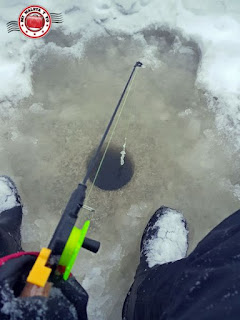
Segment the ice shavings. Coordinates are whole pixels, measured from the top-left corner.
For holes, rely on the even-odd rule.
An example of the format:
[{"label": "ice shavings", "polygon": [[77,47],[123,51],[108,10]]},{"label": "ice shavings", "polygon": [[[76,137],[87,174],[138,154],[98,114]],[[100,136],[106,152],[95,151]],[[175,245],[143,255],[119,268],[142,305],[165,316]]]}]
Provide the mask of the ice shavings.
[{"label": "ice shavings", "polygon": [[[96,319],[108,319],[106,315],[108,309],[114,308],[115,293],[120,289],[118,287],[122,279],[112,277],[113,270],[113,266],[117,266],[120,267],[120,263],[123,258],[124,251],[121,245],[117,244],[114,248],[111,243],[109,246],[109,250],[106,248],[108,243],[106,243],[101,245],[105,247],[105,252],[98,261],[98,266],[93,266],[88,270],[86,275],[82,282],[82,285],[87,292],[89,296],[88,311],[89,318]],[[109,290],[108,283],[109,279],[112,279],[111,284],[115,287],[114,294]],[[89,258],[89,262],[91,266],[91,258]],[[107,264],[102,262],[107,260]],[[83,270],[80,271],[82,274]],[[118,282],[115,281],[119,279]],[[98,308],[95,306],[98,305]],[[73,273],[76,274],[76,272]]]},{"label": "ice shavings", "polygon": [[43,104],[41,103],[34,103],[30,106],[29,111],[31,111],[33,113],[39,114],[44,113],[47,111],[43,108]]},{"label": "ice shavings", "polygon": [[187,238],[188,232],[185,226],[185,222],[182,214],[176,211],[171,209],[167,209],[167,211],[159,218],[154,226],[158,228],[158,230],[154,237],[148,240],[144,244],[144,252],[147,258],[147,261],[150,268],[158,264],[162,264],[179,260],[185,257],[187,252],[188,246],[188,242]]},{"label": "ice shavings", "polygon": [[178,115],[180,118],[184,118],[190,116],[192,114],[192,110],[189,108],[184,111],[178,113]]},{"label": "ice shavings", "polygon": [[6,210],[8,210],[16,206],[19,206],[20,204],[17,200],[16,196],[15,195],[15,191],[14,187],[7,178],[3,177],[0,177],[0,213]]},{"label": "ice shavings", "polygon": [[147,43],[147,42],[143,34],[141,33],[135,33],[137,34],[133,34],[132,37],[135,41],[140,43],[140,44],[143,48],[141,56],[139,59],[143,64],[142,68],[150,68],[153,70],[157,68],[160,68],[163,64],[163,62],[159,59],[156,58],[158,54],[158,43],[157,39],[152,39],[151,44]]},{"label": "ice shavings", "polygon": [[144,216],[146,213],[147,208],[147,204],[143,202],[139,202],[138,204],[132,204],[128,212],[127,211],[127,215],[133,218],[140,218],[144,217]]},{"label": "ice shavings", "polygon": [[235,197],[237,197],[240,201],[240,185],[238,184],[237,184],[233,186],[233,190],[232,190]]},{"label": "ice shavings", "polygon": [[235,197],[239,200],[240,200],[240,185],[239,183],[233,184],[232,183],[229,179],[224,179],[224,177],[220,183],[221,186],[225,189],[229,190],[234,196]]}]

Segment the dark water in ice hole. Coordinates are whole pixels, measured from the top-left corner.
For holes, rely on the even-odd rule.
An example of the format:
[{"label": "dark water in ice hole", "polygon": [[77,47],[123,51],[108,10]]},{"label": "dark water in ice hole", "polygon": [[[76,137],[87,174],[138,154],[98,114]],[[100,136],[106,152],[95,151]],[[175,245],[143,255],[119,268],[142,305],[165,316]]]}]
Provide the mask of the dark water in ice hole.
[{"label": "dark water in ice hole", "polygon": [[[97,174],[94,185],[98,187],[103,190],[116,190],[121,188],[127,184],[131,179],[134,173],[134,168],[133,163],[130,157],[126,155],[124,159],[124,164],[121,164],[120,157],[121,159],[121,153],[122,149],[118,148],[110,147],[107,151],[101,166],[100,165],[102,158],[104,154],[105,149],[102,150],[99,155],[96,163],[90,176],[91,183],[93,182],[96,175]],[[95,150],[91,155],[87,168],[89,165],[91,160],[95,153]],[[98,171],[99,165],[100,169],[98,173]]]}]

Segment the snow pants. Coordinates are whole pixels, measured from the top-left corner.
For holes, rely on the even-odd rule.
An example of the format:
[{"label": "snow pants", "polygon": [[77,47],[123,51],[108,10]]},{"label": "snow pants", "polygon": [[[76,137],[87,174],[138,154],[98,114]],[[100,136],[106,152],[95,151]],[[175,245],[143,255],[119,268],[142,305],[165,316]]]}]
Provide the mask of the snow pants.
[{"label": "snow pants", "polygon": [[21,206],[17,206],[5,211],[3,211],[0,215],[0,258],[22,250],[21,245],[21,239],[20,230],[22,219],[22,208]]},{"label": "snow pants", "polygon": [[216,227],[201,241],[193,252],[187,257],[181,260],[175,262],[162,265],[157,265],[147,271],[139,266],[136,273],[134,282],[127,296],[124,304],[122,318],[125,320],[158,320],[168,319],[175,320],[240,319],[240,210],[227,218]]}]

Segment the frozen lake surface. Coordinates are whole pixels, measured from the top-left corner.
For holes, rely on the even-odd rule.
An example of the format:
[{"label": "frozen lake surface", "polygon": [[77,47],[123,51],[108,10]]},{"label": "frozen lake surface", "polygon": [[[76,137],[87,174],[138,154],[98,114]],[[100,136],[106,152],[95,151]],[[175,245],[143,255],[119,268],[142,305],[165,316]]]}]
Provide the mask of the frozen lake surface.
[{"label": "frozen lake surface", "polygon": [[[200,58],[200,49],[192,42],[183,40],[174,34],[160,29],[148,29],[141,35],[112,37],[111,35],[94,39],[88,43],[81,59],[61,54],[60,50],[46,50],[34,64],[32,70],[33,94],[19,103],[10,116],[0,118],[0,163],[1,173],[10,175],[16,182],[25,205],[22,235],[24,250],[37,250],[46,245],[60,217],[62,211],[72,191],[84,176],[88,158],[98,144],[130,73],[131,69],[138,59],[145,64],[138,72],[116,132],[111,143],[112,147],[121,151],[126,137],[126,154],[133,163],[134,173],[129,183],[117,191],[105,191],[94,187],[87,204],[96,209],[95,213],[81,211],[79,226],[88,218],[92,220],[89,236],[101,241],[101,249],[97,255],[82,251],[75,267],[74,273],[90,295],[88,311],[89,319],[120,319],[123,300],[131,284],[138,261],[141,234],[151,215],[162,205],[172,207],[183,213],[188,222],[191,251],[207,232],[229,214],[238,209],[239,203],[229,185],[239,183],[239,173],[236,154],[231,151],[231,145],[217,132],[214,114],[207,108],[208,92],[196,88],[195,84]],[[44,41],[65,42],[65,46],[71,46],[75,39],[66,38],[60,31],[50,32]]]}]

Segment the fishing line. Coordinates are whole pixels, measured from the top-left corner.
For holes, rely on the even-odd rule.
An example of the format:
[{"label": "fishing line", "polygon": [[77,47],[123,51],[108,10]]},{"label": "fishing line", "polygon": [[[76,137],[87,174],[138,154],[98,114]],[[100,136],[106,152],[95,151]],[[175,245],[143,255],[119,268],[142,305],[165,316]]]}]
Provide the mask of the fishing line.
[{"label": "fishing line", "polygon": [[[42,248],[42,249],[31,270],[27,279],[26,290],[31,290],[36,292],[36,287],[47,288],[49,294],[51,286],[47,285],[49,279],[53,278],[58,265],[66,267],[62,278],[67,281],[80,249],[82,247],[95,253],[99,250],[100,244],[99,242],[86,237],[90,222],[89,220],[84,223],[82,229],[77,228],[75,225],[77,221],[79,212],[83,206],[85,201],[87,188],[86,184],[92,171],[96,164],[103,145],[110,130],[116,115],[121,105],[120,111],[103,156],[94,180],[95,181],[98,174],[120,118],[132,85],[131,80],[134,80],[136,75],[136,68],[142,66],[142,62],[136,62],[115,109],[104,133],[93,158],[92,158],[82,183],[79,183],[77,187],[72,193],[58,223],[47,248]],[[88,194],[88,199],[91,192],[92,188]]]},{"label": "fishing line", "polygon": [[[96,173],[93,181],[89,191],[86,197],[86,203],[89,198],[97,178],[100,171],[107,152],[109,148],[111,142],[114,135],[120,119],[130,92],[136,76],[137,74],[138,69],[137,68],[135,74],[132,73],[130,77],[127,85],[125,88],[127,91],[127,92],[123,100],[122,105],[120,101],[121,107],[115,124],[112,131],[108,142],[101,160]],[[136,63],[135,68],[136,68],[136,66],[140,66],[143,64],[139,65]],[[128,90],[127,90],[128,84],[129,86],[129,87]],[[97,157],[99,153],[100,152],[97,152]],[[130,85],[129,85],[130,80],[131,81]],[[132,82],[131,80],[130,78],[132,78]],[[134,68],[133,73],[134,71],[135,70]],[[122,97],[123,99],[123,94]]]},{"label": "fishing line", "polygon": [[127,89],[137,67],[141,67],[142,65],[142,63],[138,61],[134,66],[130,76],[127,82],[119,100],[117,105],[111,118],[105,131],[97,149],[94,156],[91,161],[84,179],[82,184],[85,185],[90,176],[91,173],[95,165],[99,154],[111,127],[116,115],[118,110],[125,95]]},{"label": "fishing line", "polygon": [[[130,126],[131,120],[131,119],[129,116],[128,123],[128,124],[125,135],[125,138],[122,151],[119,153],[121,154],[120,161],[121,166],[123,166],[125,162],[125,160],[124,162],[126,154],[127,138]],[[133,92],[135,92],[136,84],[136,82],[133,88]]]}]

